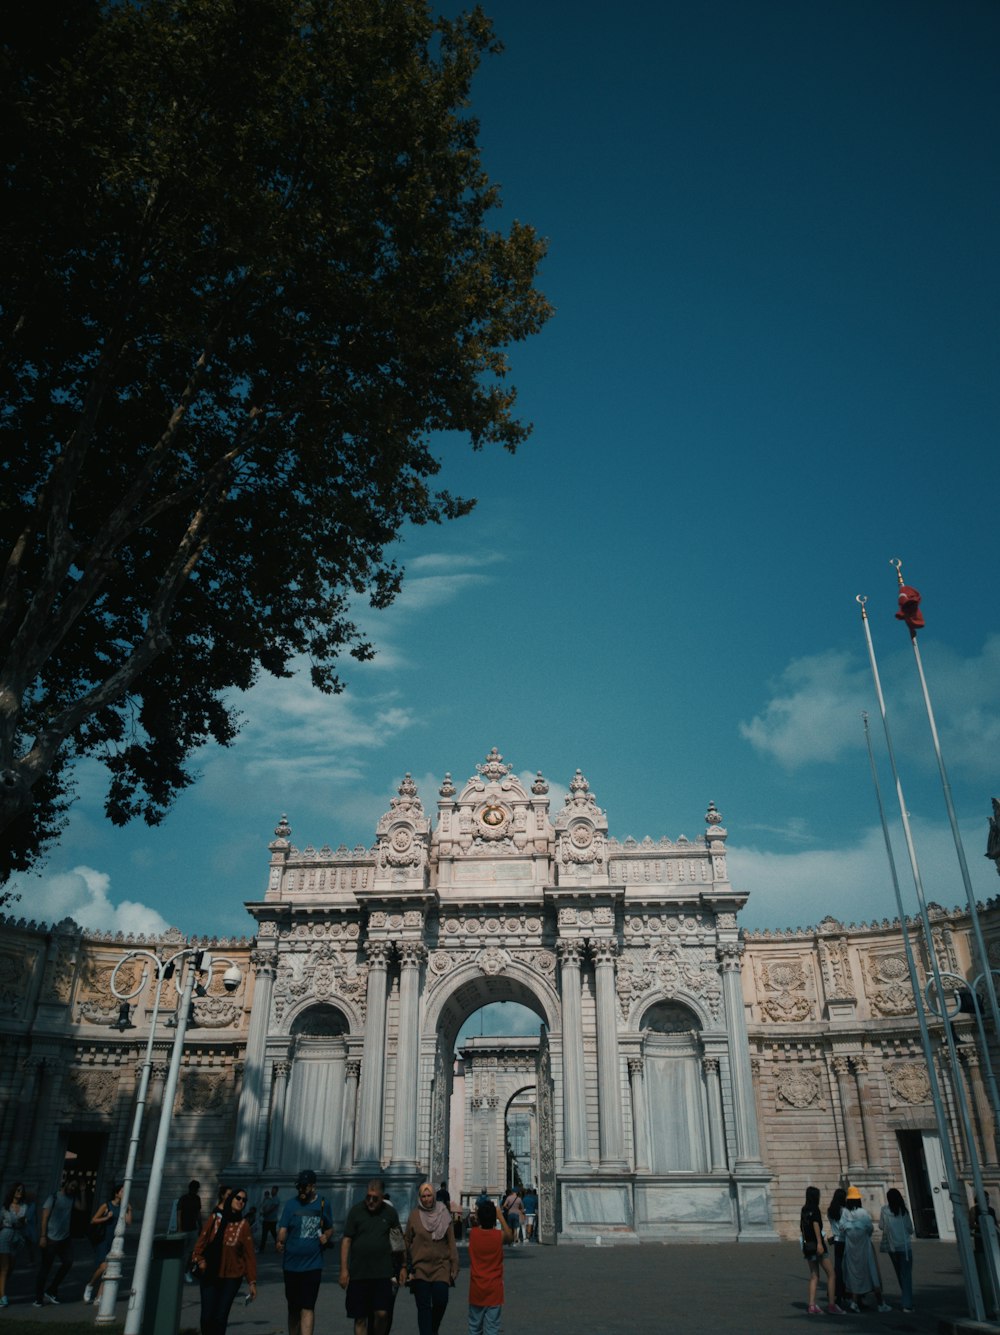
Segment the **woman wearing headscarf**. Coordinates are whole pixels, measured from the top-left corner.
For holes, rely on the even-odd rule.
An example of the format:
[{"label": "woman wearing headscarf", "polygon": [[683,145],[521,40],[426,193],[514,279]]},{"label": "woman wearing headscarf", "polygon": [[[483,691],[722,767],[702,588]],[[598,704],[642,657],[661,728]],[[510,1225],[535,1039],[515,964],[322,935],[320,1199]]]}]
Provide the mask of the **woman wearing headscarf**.
[{"label": "woman wearing headscarf", "polygon": [[859,1189],[852,1185],[847,1191],[840,1221],[845,1243],[844,1260],[844,1283],[848,1298],[847,1309],[852,1312],[861,1311],[860,1300],[866,1293],[873,1293],[878,1312],[887,1312],[892,1309],[883,1301],[879,1272],[872,1244],[874,1226],[871,1216],[863,1207]]},{"label": "woman wearing headscarf", "polygon": [[205,1225],[193,1250],[192,1259],[197,1269],[201,1285],[201,1335],[225,1335],[231,1308],[244,1279],[248,1280],[251,1300],[256,1297],[256,1254],[250,1229],[242,1215],[248,1199],[245,1188],[237,1188],[228,1195],[221,1207],[217,1207]]},{"label": "woman wearing headscarf", "polygon": [[404,1265],[399,1277],[401,1284],[409,1283],[416,1302],[419,1335],[435,1335],[441,1324],[449,1297],[449,1287],[453,1286],[459,1270],[458,1255],[450,1211],[443,1202],[436,1200],[433,1185],[424,1182],[418,1190],[418,1205],[410,1214],[404,1233],[406,1251]]}]

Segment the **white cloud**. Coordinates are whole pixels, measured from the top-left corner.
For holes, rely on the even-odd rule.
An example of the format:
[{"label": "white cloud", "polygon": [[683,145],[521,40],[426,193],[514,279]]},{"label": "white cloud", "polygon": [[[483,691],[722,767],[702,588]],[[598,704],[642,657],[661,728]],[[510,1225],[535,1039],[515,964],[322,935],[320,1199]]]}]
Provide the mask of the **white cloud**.
[{"label": "white cloud", "polygon": [[782,673],[773,696],[762,711],[748,723],[740,723],[740,734],[759,751],[768,754],[789,769],[808,763],[833,762],[862,742],[862,734],[858,720],[862,709],[869,707],[870,681],[851,655],[841,650],[793,660]]},{"label": "white cloud", "polygon": [[169,930],[170,924],[154,909],[135,901],[123,900],[116,904],[110,899],[110,876],[85,865],[78,865],[69,871],[48,876],[15,878],[10,887],[22,896],[9,910],[12,914],[52,924],[69,917],[84,929],[139,935],[159,935]]},{"label": "white cloud", "polygon": [[[870,671],[860,658],[841,650],[793,660],[783,671],[767,704],[749,723],[740,723],[740,733],[758,751],[772,757],[789,770],[808,764],[834,762],[864,743],[859,714],[869,711],[874,729],[882,730]],[[996,773],[996,757],[1000,744],[1000,635],[990,635],[979,654],[964,658],[941,642],[921,639],[921,653],[947,767],[974,779],[988,779]],[[896,750],[926,766],[935,765],[922,695],[911,651],[905,649],[879,660],[890,728]]]},{"label": "white cloud", "polygon": [[[731,845],[728,851],[729,874],[736,889],[750,892],[749,902],[741,917],[745,927],[813,926],[830,914],[844,923],[892,920],[898,915],[882,830],[876,825],[861,832],[853,846],[781,852],[756,847]],[[915,818],[912,823],[914,843],[926,900],[951,908],[967,901],[949,826]],[[975,897],[981,902],[1000,892],[1000,885],[992,864],[975,854],[985,848],[986,821],[964,825],[961,831]],[[916,891],[901,830],[890,824],[893,853],[905,914],[912,916],[917,912]]]}]

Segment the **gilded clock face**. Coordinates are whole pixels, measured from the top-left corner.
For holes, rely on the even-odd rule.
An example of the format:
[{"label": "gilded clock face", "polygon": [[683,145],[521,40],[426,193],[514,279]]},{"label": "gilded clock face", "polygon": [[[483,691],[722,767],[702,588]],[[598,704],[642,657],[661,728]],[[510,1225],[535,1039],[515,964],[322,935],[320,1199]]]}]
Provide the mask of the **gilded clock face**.
[{"label": "gilded clock face", "polygon": [[495,828],[503,824],[506,818],[506,814],[500,806],[493,804],[486,806],[481,815],[481,819],[484,824],[492,828]]}]

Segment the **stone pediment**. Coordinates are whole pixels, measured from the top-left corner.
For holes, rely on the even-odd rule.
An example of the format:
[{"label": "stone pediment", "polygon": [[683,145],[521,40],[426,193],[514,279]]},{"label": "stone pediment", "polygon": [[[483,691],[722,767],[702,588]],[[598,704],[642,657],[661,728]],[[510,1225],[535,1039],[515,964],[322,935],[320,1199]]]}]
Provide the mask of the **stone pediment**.
[{"label": "stone pediment", "polygon": [[[490,882],[505,883],[511,878],[499,869],[503,864],[522,863],[524,874],[514,881],[544,884],[554,837],[549,816],[548,786],[540,772],[528,789],[494,747],[459,792],[447,774],[439,792],[439,817],[433,840],[433,857],[442,884],[449,885],[470,877],[478,883],[483,872],[473,870],[473,864],[497,864],[498,870],[488,878]],[[448,864],[469,863],[466,873]]]}]

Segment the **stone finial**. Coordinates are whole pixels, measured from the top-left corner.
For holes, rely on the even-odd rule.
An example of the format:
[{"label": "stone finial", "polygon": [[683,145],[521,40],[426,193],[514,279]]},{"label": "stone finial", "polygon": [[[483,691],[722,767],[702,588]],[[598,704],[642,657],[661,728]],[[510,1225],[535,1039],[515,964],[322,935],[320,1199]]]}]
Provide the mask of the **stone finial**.
[{"label": "stone finial", "polygon": [[477,772],[486,782],[501,782],[510,772],[512,767],[504,763],[503,758],[496,747],[493,747],[487,756],[484,763],[475,767]]},{"label": "stone finial", "polygon": [[292,831],[287,819],[287,815],[283,813],[274,831],[276,839],[288,840],[290,838]]},{"label": "stone finial", "polygon": [[722,816],[716,807],[714,801],[710,801],[705,816],[706,825],[715,826],[722,824]]},{"label": "stone finial", "polygon": [[450,772],[446,772],[444,779],[439,789],[439,795],[443,798],[449,798],[455,796],[456,792],[456,788],[452,780],[452,776]]},{"label": "stone finial", "polygon": [[411,774],[407,771],[398,789],[400,797],[412,799],[417,796],[417,788],[412,778]]},{"label": "stone finial", "polygon": [[547,794],[549,790],[549,785],[543,776],[542,771],[538,770],[534,781],[531,786],[532,793],[539,796]]},{"label": "stone finial", "polygon": [[589,784],[578,767],[569,786],[571,794],[584,794],[589,792]]}]

